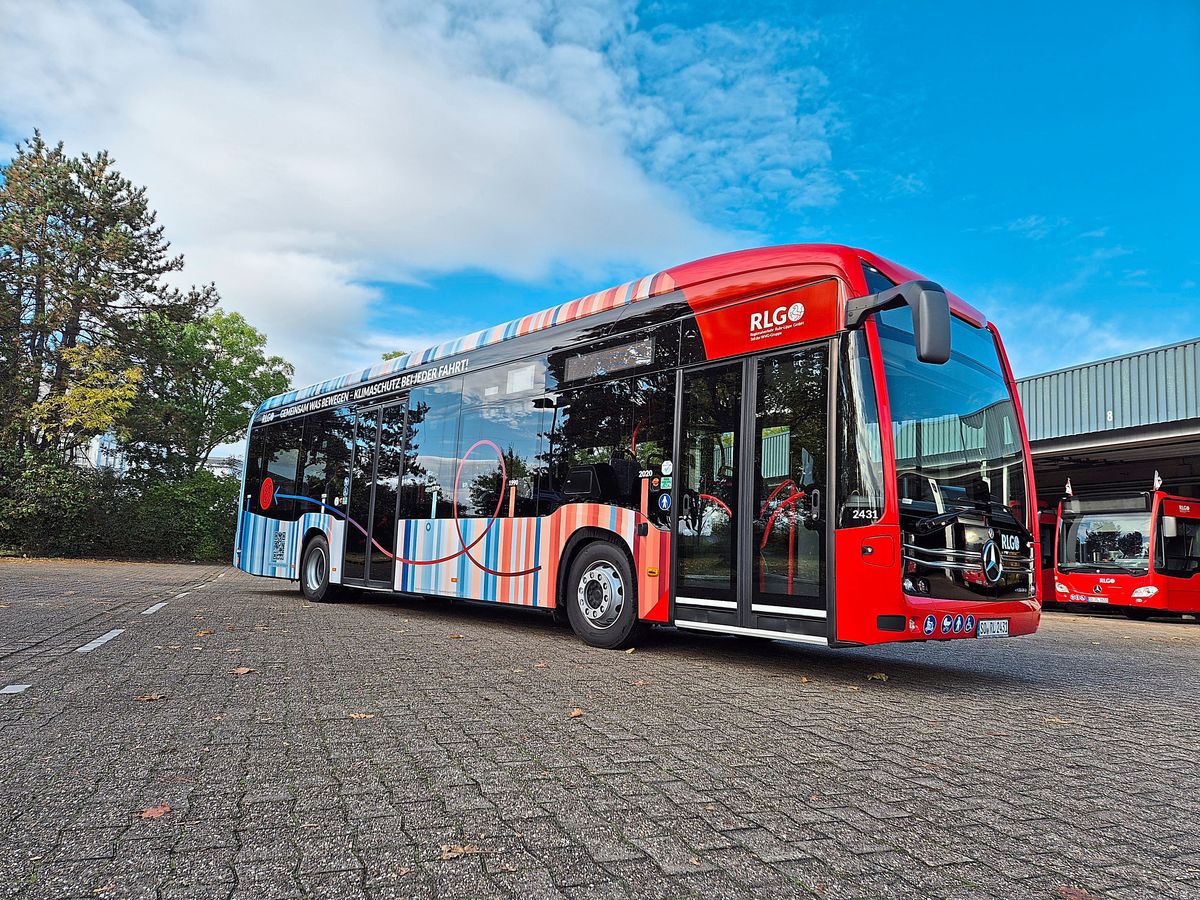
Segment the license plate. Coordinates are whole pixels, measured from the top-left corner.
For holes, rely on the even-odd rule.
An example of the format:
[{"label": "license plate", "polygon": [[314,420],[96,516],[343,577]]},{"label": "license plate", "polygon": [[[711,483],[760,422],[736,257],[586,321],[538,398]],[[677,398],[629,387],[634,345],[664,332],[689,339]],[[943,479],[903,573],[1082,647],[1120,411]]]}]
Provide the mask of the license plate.
[{"label": "license plate", "polygon": [[996,638],[1009,636],[1009,619],[981,619],[978,623],[976,633],[977,638]]},{"label": "license plate", "polygon": [[1090,596],[1085,598],[1087,602],[1091,603],[1102,604],[1107,604],[1111,601],[1106,597]]}]

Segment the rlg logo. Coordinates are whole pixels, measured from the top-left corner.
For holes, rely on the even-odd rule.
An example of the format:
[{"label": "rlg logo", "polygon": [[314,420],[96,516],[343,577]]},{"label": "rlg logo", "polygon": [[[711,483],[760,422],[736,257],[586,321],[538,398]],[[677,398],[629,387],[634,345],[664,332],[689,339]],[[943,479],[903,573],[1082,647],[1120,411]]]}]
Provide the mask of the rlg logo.
[{"label": "rlg logo", "polygon": [[796,302],[788,306],[779,306],[770,311],[754,312],[750,313],[750,332],[758,332],[770,329],[781,328],[785,326],[801,324],[806,310],[802,303]]}]

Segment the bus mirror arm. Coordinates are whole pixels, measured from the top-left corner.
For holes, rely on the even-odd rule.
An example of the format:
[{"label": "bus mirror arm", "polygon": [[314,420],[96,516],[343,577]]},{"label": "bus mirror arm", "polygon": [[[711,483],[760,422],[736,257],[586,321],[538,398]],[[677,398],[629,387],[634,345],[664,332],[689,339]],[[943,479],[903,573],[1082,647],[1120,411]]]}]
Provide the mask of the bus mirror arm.
[{"label": "bus mirror arm", "polygon": [[912,311],[914,339],[918,361],[942,365],[950,359],[950,311],[948,298],[943,288],[932,281],[913,280],[864,297],[849,299],[846,304],[845,324],[848,329],[859,328],[871,313],[907,305]]}]

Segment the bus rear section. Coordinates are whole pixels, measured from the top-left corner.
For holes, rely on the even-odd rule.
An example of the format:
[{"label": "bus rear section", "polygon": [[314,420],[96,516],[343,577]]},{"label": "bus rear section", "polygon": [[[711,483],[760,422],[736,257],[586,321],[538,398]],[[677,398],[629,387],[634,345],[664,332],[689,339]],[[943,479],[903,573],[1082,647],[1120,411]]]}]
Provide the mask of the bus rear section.
[{"label": "bus rear section", "polygon": [[861,250],[829,244],[749,250],[690,263],[399,359],[271,399],[256,413],[250,432],[235,564],[252,574],[295,579],[310,599],[324,599],[344,587],[551,609],[595,646],[627,646],[645,624],[841,647],[905,640],[956,640],[1029,634],[1038,627],[1038,563],[1029,454],[1009,369],[995,330],[978,311],[903,267]]},{"label": "bus rear section", "polygon": [[1076,607],[1093,606],[1118,608],[1131,618],[1143,619],[1156,614],[1200,613],[1200,501],[1170,495],[1158,490],[1064,498],[1060,505],[1054,591],[1058,601]]}]

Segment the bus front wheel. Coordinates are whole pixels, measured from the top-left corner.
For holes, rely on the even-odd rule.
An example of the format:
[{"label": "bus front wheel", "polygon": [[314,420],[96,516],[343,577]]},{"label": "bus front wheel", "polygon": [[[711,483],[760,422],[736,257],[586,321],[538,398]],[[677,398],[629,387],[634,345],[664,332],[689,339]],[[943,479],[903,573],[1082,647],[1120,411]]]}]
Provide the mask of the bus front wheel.
[{"label": "bus front wheel", "polygon": [[641,633],[637,616],[637,598],[629,563],[624,554],[611,543],[596,541],[583,548],[572,563],[563,598],[572,628],[579,637],[589,645],[609,649],[628,647]]},{"label": "bus front wheel", "polygon": [[339,586],[330,583],[330,553],[327,539],[319,534],[307,543],[302,557],[300,577],[301,590],[305,599],[314,602],[324,602],[334,599]]}]

